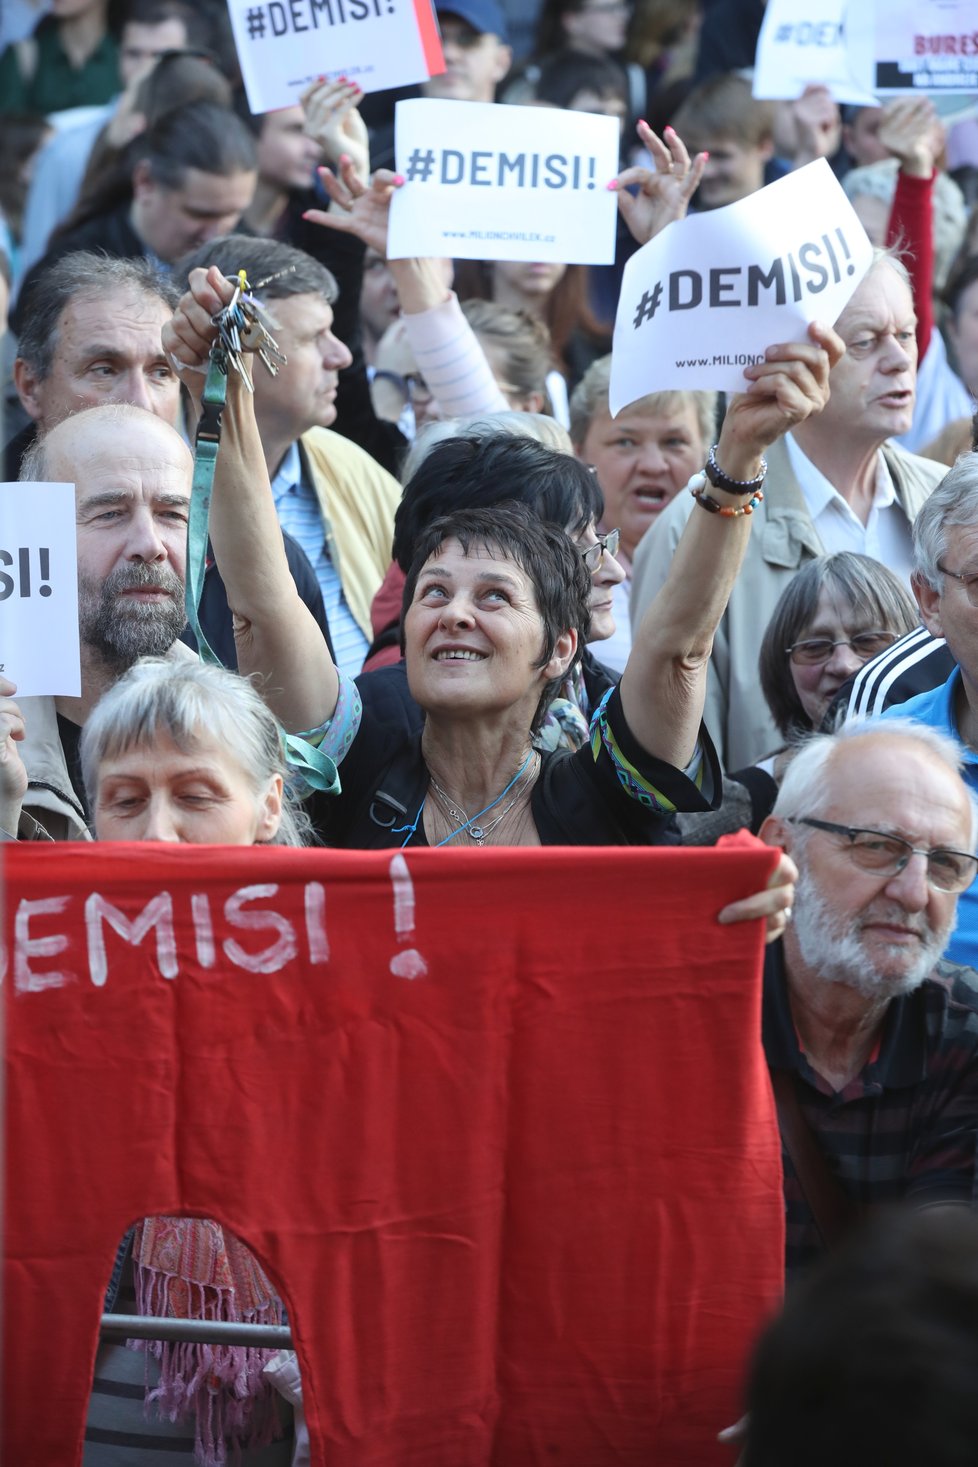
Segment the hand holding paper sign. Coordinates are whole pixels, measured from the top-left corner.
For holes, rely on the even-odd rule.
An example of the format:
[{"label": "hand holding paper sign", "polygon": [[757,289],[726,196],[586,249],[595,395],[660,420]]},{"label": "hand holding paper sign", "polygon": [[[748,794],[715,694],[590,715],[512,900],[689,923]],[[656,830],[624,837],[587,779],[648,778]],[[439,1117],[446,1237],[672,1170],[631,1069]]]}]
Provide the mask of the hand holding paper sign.
[{"label": "hand holding paper sign", "polygon": [[[743,510],[751,490],[735,493],[705,482],[671,560],[665,582],[638,625],[619,691],[628,726],[643,747],[678,767],[685,767],[692,755],[705,701],[708,668],[713,642],[745,555],[752,517]],[[749,390],[731,400],[715,452],[715,461],[725,478],[745,484],[761,475],[763,454],[773,441],[824,406],[829,396],[829,371],[845,350],[841,339],[829,328],[812,325],[807,341],[770,346],[752,370]]]},{"label": "hand holding paper sign", "polygon": [[845,353],[845,343],[831,327],[813,322],[808,329],[808,341],[779,344],[768,347],[761,362],[747,366],[743,373],[751,380],[746,392],[732,396],[729,400],[720,439],[734,468],[726,470],[737,478],[745,477],[737,468],[753,455],[758,456],[777,439],[823,409],[829,398],[829,372]]},{"label": "hand holding paper sign", "polygon": [[[659,138],[646,122],[639,121],[636,131],[655,161],[655,172],[642,167],[633,167],[622,171],[609,187],[617,192],[618,209],[630,232],[639,244],[645,244],[669,224],[685,217],[689,203],[701,179],[709,155],[701,151],[691,163],[684,142],[670,126],[664,130],[664,140]],[[628,191],[637,184],[640,192],[635,196]]]},{"label": "hand holding paper sign", "polygon": [[26,726],[20,709],[13,699],[16,688],[12,682],[0,675],[0,839],[5,835],[16,837],[20,816],[22,802],[28,788],[28,776],[17,746],[26,736]]},{"label": "hand holding paper sign", "polygon": [[794,125],[794,151],[791,156],[792,165],[797,168],[820,158],[831,158],[837,151],[841,142],[841,118],[839,109],[828,88],[820,85],[807,85],[800,98],[792,102],[779,104],[787,111]]},{"label": "hand holding paper sign", "polygon": [[369,177],[370,168],[369,136],[357,106],[364,93],[357,84],[341,78],[333,82],[318,82],[303,94],[301,100],[305,116],[305,132],[319,144],[323,158],[336,166],[345,155],[362,177]]},{"label": "hand holding paper sign", "polygon": [[795,337],[812,319],[836,320],[869,267],[873,249],[853,209],[825,161],[820,160],[733,204],[683,220],[644,246],[626,265],[614,333],[610,402],[613,413],[651,391],[680,388],[743,391],[748,364],[762,360],[767,342]]},{"label": "hand holding paper sign", "polygon": [[913,177],[929,178],[945,149],[945,131],[933,103],[926,97],[895,98],[884,106],[877,138],[891,155],[899,160],[902,171]]}]

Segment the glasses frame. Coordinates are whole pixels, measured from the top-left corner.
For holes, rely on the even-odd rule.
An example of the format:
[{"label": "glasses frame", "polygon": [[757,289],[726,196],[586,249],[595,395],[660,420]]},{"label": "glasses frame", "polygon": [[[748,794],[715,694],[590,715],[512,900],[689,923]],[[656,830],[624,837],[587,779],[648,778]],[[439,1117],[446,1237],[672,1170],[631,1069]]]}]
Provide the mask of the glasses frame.
[{"label": "glasses frame", "polygon": [[411,372],[402,375],[390,369],[380,368],[373,373],[372,381],[390,381],[402,395],[405,405],[418,403],[425,404],[433,400],[434,393],[419,372]]},{"label": "glasses frame", "polygon": [[[804,638],[783,650],[795,666],[820,666],[829,661],[837,647],[841,645],[848,646],[857,656],[861,655],[853,644],[859,636],[887,636],[892,639],[876,652],[867,654],[864,663],[888,648],[898,639],[899,633],[890,633],[881,628],[868,630],[856,634],[852,637],[833,640],[829,638]],[[799,661],[792,656],[799,648],[812,643],[823,643],[831,647],[824,657],[814,661]]]},{"label": "glasses frame", "polygon": [[615,529],[597,536],[596,543],[580,551],[585,566],[592,575],[601,565],[606,553],[613,558],[616,554],[620,543],[620,529]]},{"label": "glasses frame", "polygon": [[951,571],[938,561],[937,568],[940,573],[960,583],[963,588],[969,604],[974,608],[978,608],[978,572],[961,573]]},{"label": "glasses frame", "polygon": [[[863,870],[888,878],[899,874],[906,868],[913,855],[919,854],[927,858],[927,884],[934,890],[947,894],[959,894],[967,889],[978,875],[978,856],[943,846],[928,849],[913,847],[910,842],[889,832],[860,827],[850,827],[843,824],[810,817],[784,817],[788,823],[805,825],[814,829],[846,837],[850,843],[846,849],[851,855],[855,848],[855,838],[860,835],[870,835],[903,847],[904,855],[895,857],[896,863],[892,870],[860,866]],[[932,880],[930,857],[939,854],[951,855],[963,860],[971,866],[972,872],[970,879],[959,887],[941,886]]]}]

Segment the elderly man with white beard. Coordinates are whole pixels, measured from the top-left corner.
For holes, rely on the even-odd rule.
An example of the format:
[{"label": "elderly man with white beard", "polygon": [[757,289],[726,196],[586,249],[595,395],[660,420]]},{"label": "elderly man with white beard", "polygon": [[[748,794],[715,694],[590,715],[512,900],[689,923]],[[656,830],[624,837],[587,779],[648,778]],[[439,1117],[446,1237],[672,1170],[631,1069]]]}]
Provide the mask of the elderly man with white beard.
[{"label": "elderly man with white beard", "polygon": [[973,1202],[978,1131],[978,973],[941,959],[955,921],[957,899],[977,873],[978,809],[960,774],[960,753],[952,741],[921,725],[897,721],[849,725],[838,735],[811,738],[789,766],[773,813],[760,829],[763,839],[788,851],[799,869],[793,923],[768,951],[765,980],[763,1039],[781,1126],[786,1210],[786,1261],[789,1272],[829,1249],[866,1208],[904,1200],[914,1205]]}]

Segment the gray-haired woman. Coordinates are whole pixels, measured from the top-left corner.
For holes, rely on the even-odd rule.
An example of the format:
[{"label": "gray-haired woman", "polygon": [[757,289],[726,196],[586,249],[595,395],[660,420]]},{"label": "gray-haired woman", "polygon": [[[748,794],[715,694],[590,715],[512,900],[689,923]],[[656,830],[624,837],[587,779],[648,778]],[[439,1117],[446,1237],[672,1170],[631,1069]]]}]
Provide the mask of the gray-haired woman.
[{"label": "gray-haired woman", "polygon": [[920,623],[918,609],[905,587],[887,567],[872,558],[846,551],[812,559],[794,576],[780,598],[765,633],[759,658],[761,688],[782,737],[787,744],[820,727],[834,697],[862,665]]},{"label": "gray-haired woman", "polygon": [[[237,674],[198,662],[145,659],[130,669],[102,698],[85,724],[79,754],[97,838],[105,841],[302,845],[306,821],[292,809],[285,787],[285,755],[278,725],[252,684]],[[241,1467],[284,1467],[291,1461],[292,1443],[265,1370],[274,1352],[235,1346],[215,1354],[206,1371],[202,1346],[150,1343],[147,1359],[118,1343],[100,1346],[87,1424],[85,1464],[98,1462],[107,1430],[128,1462],[155,1462],[161,1449],[172,1460],[215,1466],[240,1450]],[[199,1218],[153,1217],[142,1219],[122,1242],[107,1305],[123,1313],[157,1314],[180,1313],[182,1297],[196,1300],[200,1316],[236,1322],[281,1323],[281,1304],[254,1254],[216,1222]],[[149,1415],[143,1396],[158,1403]]]},{"label": "gray-haired woman", "polygon": [[231,844],[303,844],[308,823],[285,795],[285,753],[278,724],[253,686],[245,679],[222,668],[196,662],[144,659],[132,668],[102,697],[84,727],[80,749],[83,776],[99,840],[147,840]]}]

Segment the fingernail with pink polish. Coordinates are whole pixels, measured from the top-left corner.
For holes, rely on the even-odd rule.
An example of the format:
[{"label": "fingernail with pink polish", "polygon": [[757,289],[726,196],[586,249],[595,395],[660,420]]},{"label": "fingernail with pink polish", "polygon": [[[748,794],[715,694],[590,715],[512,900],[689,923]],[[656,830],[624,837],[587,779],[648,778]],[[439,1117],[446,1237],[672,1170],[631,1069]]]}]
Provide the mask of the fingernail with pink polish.
[{"label": "fingernail with pink polish", "polygon": [[404,176],[399,174],[395,174],[393,181],[395,185],[399,186],[403,185],[405,181]]},{"label": "fingernail with pink polish", "polygon": [[619,186],[618,178],[613,178],[606,186],[607,191],[616,191]]},{"label": "fingernail with pink polish", "polygon": [[664,134],[674,134],[674,128],[670,125],[666,125],[663,130]]}]

